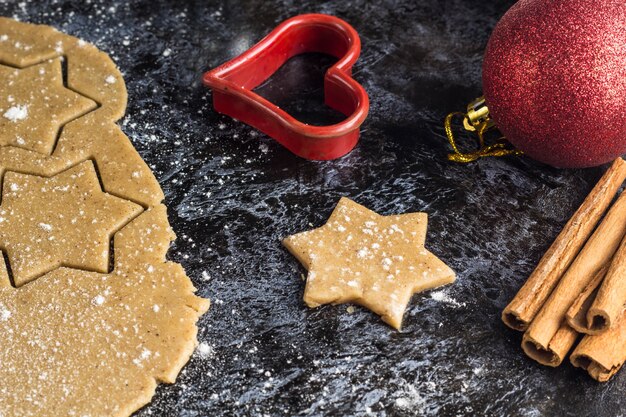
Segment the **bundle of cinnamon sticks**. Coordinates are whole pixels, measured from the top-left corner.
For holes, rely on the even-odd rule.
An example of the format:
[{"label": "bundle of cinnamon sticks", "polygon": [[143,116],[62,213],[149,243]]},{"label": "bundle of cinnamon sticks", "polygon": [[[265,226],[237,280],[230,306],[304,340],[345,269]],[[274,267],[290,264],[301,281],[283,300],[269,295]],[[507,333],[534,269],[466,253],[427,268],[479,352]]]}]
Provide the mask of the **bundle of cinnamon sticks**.
[{"label": "bundle of cinnamon sticks", "polygon": [[540,261],[537,267],[502,314],[503,323],[516,330],[523,331],[522,348],[527,355],[545,365],[558,367],[578,340],[582,338],[569,357],[573,365],[585,369],[594,379],[603,382],[611,378],[620,368],[626,359],[626,319],[623,314],[626,300],[626,192],[621,193],[613,203],[614,198],[626,177],[626,162],[619,157],[611,166],[599,181],[569,221]]}]

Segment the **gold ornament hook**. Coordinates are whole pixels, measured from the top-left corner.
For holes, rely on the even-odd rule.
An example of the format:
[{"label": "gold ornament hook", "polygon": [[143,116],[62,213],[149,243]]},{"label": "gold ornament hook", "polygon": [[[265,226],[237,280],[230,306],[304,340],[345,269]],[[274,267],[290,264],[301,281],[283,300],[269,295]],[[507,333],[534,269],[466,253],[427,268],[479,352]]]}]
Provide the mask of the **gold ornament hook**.
[{"label": "gold ornament hook", "polygon": [[[484,136],[489,130],[495,129],[495,124],[489,113],[484,97],[481,97],[468,104],[466,113],[458,112],[451,113],[446,117],[444,126],[446,135],[454,152],[448,155],[448,160],[461,163],[467,163],[475,161],[483,157],[500,157],[510,155],[523,155],[522,151],[511,149],[510,145],[506,138],[502,137],[497,140],[492,144],[486,146]],[[455,117],[462,117],[463,126],[466,131],[472,132],[476,132],[479,143],[479,148],[477,151],[466,153],[460,151],[457,145],[452,128],[452,122]]]}]

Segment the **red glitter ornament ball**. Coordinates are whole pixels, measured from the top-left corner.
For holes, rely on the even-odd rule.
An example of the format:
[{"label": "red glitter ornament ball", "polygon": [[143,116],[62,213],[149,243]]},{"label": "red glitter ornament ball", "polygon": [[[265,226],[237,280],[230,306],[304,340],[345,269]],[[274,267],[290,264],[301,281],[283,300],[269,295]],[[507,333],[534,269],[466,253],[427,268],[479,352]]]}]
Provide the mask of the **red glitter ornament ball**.
[{"label": "red glitter ornament ball", "polygon": [[483,67],[483,87],[487,105],[498,128],[514,146],[533,158],[556,167],[571,168],[596,166],[610,161],[626,152],[626,0],[519,0],[504,16],[496,26],[486,49]]}]

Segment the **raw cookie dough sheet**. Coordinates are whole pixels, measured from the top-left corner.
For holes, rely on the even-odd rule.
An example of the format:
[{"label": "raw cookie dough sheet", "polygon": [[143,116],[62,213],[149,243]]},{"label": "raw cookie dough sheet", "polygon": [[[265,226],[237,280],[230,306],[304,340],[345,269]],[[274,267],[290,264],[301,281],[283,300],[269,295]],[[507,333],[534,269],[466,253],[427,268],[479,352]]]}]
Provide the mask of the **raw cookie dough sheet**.
[{"label": "raw cookie dough sheet", "polygon": [[195,289],[180,265],[166,260],[166,254],[174,235],[170,228],[160,186],[116,122],[125,111],[126,93],[123,77],[108,56],[88,43],[45,26],[26,24],[0,16],[0,171],[3,175],[0,208],[0,244],[3,254],[0,264],[0,415],[5,416],[126,416],[149,402],[159,382],[172,383],[196,346],[196,319],[209,308],[209,301],[194,295]]}]

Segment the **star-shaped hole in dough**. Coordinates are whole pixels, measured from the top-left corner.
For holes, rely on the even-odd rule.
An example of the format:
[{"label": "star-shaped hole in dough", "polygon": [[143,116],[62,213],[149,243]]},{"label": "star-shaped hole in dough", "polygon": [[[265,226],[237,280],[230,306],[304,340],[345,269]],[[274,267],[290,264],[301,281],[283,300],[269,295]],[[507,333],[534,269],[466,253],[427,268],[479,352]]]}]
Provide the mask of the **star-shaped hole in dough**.
[{"label": "star-shaped hole in dough", "polygon": [[328,303],[338,304],[352,302],[368,308],[381,316],[383,320],[399,330],[405,310],[413,294],[454,282],[455,272],[424,247],[427,227],[427,215],[423,213],[412,213],[400,215],[382,216],[346,198],[342,198],[326,224],[319,228],[287,237],[282,243],[308,270],[304,299],[305,303],[311,308]]},{"label": "star-shaped hole in dough", "polygon": [[69,89],[64,86],[60,59],[55,59],[43,63],[22,69],[17,69],[0,65],[0,145],[10,145],[20,147],[45,154],[51,154],[57,138],[59,130],[63,125],[97,107],[95,102]]},{"label": "star-shaped hole in dough", "polygon": [[13,277],[14,285],[18,287],[60,266],[64,266],[96,272],[108,272],[110,259],[109,248],[111,236],[118,230],[144,210],[141,206],[102,191],[93,163],[86,161],[53,177],[48,178],[11,172],[5,174],[0,212],[0,247],[6,251]]}]

